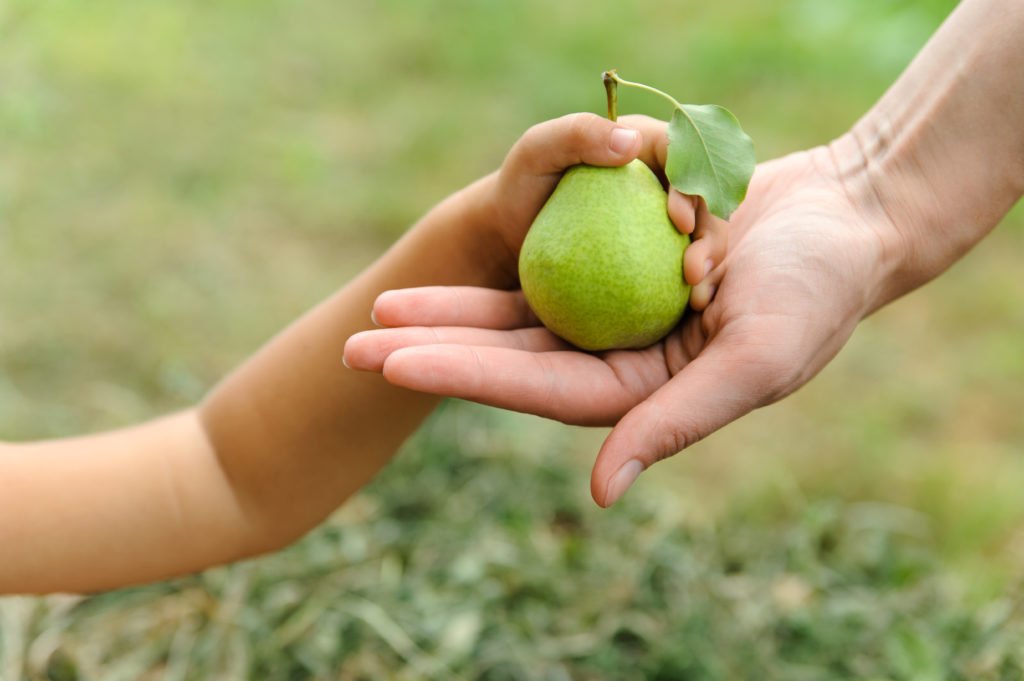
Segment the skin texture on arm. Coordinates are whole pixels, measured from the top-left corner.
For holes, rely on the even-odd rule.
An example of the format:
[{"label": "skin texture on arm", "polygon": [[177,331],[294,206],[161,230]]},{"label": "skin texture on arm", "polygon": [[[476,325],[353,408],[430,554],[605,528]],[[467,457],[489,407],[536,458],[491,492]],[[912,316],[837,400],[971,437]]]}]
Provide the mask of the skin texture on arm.
[{"label": "skin texture on arm", "polygon": [[[351,339],[345,353],[352,364],[381,373],[396,385],[469,399],[578,424],[615,426],[599,452],[591,480],[592,497],[603,507],[615,502],[641,472],[756,408],[784,398],[816,375],[841,349],[862,317],[939,274],[987,234],[1024,192],[1024,53],[1016,44],[1024,29],[1024,4],[1007,0],[964,0],[876,107],[834,143],[758,165],[745,201],[730,219],[728,255],[706,280],[721,284],[703,313],[689,315],[674,334],[645,350],[589,354],[546,347],[543,329],[524,334],[537,325],[522,299],[499,291],[435,289],[389,293],[377,300],[376,315],[398,328],[365,333]],[[715,218],[697,213],[697,229]]]},{"label": "skin texture on arm", "polygon": [[[179,575],[282,547],[308,531],[375,475],[438,402],[437,397],[394,386],[377,375],[352,371],[342,366],[342,347],[348,336],[372,326],[370,314],[374,300],[383,290],[429,284],[506,288],[514,286],[518,244],[565,168],[574,164],[619,165],[652,151],[638,133],[594,115],[578,114],[535,126],[513,148],[501,169],[440,203],[363,274],[284,330],[224,380],[196,408],[120,431],[35,443],[0,445],[0,593],[99,590]],[[693,257],[724,252],[725,233],[715,234],[716,246],[702,245]]]}]

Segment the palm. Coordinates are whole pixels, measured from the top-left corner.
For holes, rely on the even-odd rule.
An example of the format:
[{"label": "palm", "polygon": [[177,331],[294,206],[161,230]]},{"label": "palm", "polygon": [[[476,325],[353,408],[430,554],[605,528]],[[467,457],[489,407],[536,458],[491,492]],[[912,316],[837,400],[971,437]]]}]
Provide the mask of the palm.
[{"label": "palm", "polygon": [[731,364],[747,365],[740,388],[759,397],[752,407],[779,399],[809,380],[839,350],[867,309],[865,284],[878,242],[870,224],[857,215],[838,180],[829,175],[824,148],[767,163],[759,168],[747,201],[735,215],[730,225],[729,254],[725,262],[726,274],[714,301],[701,316],[688,317],[680,333],[667,340],[672,375],[710,351]]}]

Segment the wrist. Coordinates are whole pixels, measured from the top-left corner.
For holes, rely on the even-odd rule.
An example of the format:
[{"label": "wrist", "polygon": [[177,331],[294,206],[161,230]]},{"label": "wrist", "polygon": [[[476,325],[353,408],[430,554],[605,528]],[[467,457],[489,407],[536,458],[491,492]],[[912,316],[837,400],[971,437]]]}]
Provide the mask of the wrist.
[{"label": "wrist", "polygon": [[451,245],[454,258],[447,263],[445,282],[451,285],[469,285],[503,289],[514,287],[518,281],[517,268],[517,253],[509,244],[498,224],[499,186],[495,172],[476,181],[450,196],[425,216],[417,228],[431,233],[429,240],[434,243],[441,241]]},{"label": "wrist", "polygon": [[521,238],[517,244],[509,238],[508,231],[502,224],[506,210],[502,208],[502,201],[506,199],[503,193],[498,170],[482,178],[465,189],[473,194],[468,202],[468,218],[464,224],[467,233],[463,234],[474,267],[478,270],[474,275],[480,279],[480,285],[497,289],[510,289],[518,286],[518,256]]},{"label": "wrist", "polygon": [[876,308],[937,276],[979,242],[1002,218],[1024,192],[1024,129],[1018,124],[1024,117],[1024,54],[1016,46],[1016,37],[1024,25],[1024,7],[999,0],[967,0],[960,5],[882,99],[845,135],[829,145],[851,199],[878,225],[884,242],[885,279],[881,284]]},{"label": "wrist", "polygon": [[[878,189],[877,169],[867,154],[860,136],[851,130],[831,142],[828,146],[811,151],[816,167],[822,170],[827,183],[839,188],[845,227],[843,234],[836,237],[852,240],[843,243],[842,250],[860,253],[860,268],[856,275],[861,294],[858,304],[861,317],[865,317],[905,292],[902,283],[909,255],[914,249],[907,242],[904,229],[899,226],[913,219],[901,206],[892,206]],[[890,187],[901,182],[897,177],[885,178]]]}]

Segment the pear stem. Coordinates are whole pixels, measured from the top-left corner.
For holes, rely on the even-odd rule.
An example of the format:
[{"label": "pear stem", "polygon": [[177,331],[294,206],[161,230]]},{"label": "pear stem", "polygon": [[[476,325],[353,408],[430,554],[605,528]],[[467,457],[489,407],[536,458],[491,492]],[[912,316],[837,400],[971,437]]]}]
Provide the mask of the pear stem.
[{"label": "pear stem", "polygon": [[[666,93],[653,87],[638,83],[625,80],[619,77],[615,70],[604,72],[603,77],[606,89],[610,89],[609,81],[619,84],[638,88],[662,96],[673,104],[678,110],[683,110],[683,106],[675,99]],[[609,99],[609,106],[611,106],[611,99]],[[612,120],[616,120],[613,116]]]},{"label": "pear stem", "polygon": [[617,121],[617,76],[615,70],[603,72],[602,79],[606,90],[608,110],[608,118],[613,122]]}]

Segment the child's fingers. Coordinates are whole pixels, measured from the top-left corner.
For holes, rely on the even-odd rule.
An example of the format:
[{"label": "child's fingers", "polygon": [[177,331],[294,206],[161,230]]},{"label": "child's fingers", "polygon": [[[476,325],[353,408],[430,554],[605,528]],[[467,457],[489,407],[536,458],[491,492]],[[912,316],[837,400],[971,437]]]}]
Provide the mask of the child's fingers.
[{"label": "child's fingers", "polygon": [[373,318],[378,325],[394,327],[403,326],[459,326],[495,329],[515,329],[536,326],[540,324],[527,303],[522,291],[506,291],[470,286],[430,286],[386,291],[380,294],[374,303]]},{"label": "child's fingers", "polygon": [[710,243],[707,239],[695,239],[687,248],[684,255],[683,273],[685,281],[692,286],[700,284],[714,269],[717,264],[712,256]]},{"label": "child's fingers", "polygon": [[643,139],[643,143],[637,157],[652,169],[666,187],[667,185],[664,170],[667,154],[667,122],[644,115],[634,114],[620,117],[619,123],[639,131]]},{"label": "child's fingers", "polygon": [[513,147],[506,159],[503,170],[536,175],[559,174],[567,168],[580,163],[601,166],[615,166],[622,165],[638,157],[663,179],[667,150],[666,122],[644,115],[625,115],[614,122],[592,113],[575,113],[537,124],[528,130]]},{"label": "child's fingers", "polygon": [[601,166],[622,166],[636,158],[643,145],[642,136],[638,131],[593,114],[577,113],[532,126],[515,144],[504,161],[492,197],[491,211],[498,231],[504,239],[511,253],[517,254],[529,226],[557,185],[565,169],[578,164]]},{"label": "child's fingers", "polygon": [[728,243],[728,222],[713,215],[709,212],[704,201],[695,196],[697,207],[695,217],[695,225],[692,235],[693,243],[688,247],[684,257],[684,277],[689,284],[697,285],[725,260]]},{"label": "child's fingers", "polygon": [[616,166],[623,165],[634,159],[641,150],[642,140],[639,131],[590,113],[575,113],[535,125],[528,130],[513,147],[506,160],[502,170],[512,177],[559,175],[568,167],[582,163],[599,166]]},{"label": "child's fingers", "polygon": [[703,311],[710,303],[714,296],[722,277],[723,269],[720,267],[713,270],[698,284],[691,289],[689,300],[689,304],[691,308],[698,312]]},{"label": "child's fingers", "polygon": [[693,287],[690,294],[690,306],[697,311],[705,309],[713,297],[724,270],[721,266],[726,257],[728,242],[728,222],[716,217],[709,212],[704,201],[695,196],[697,205],[694,229],[692,235],[693,241],[684,254],[684,279]]}]

